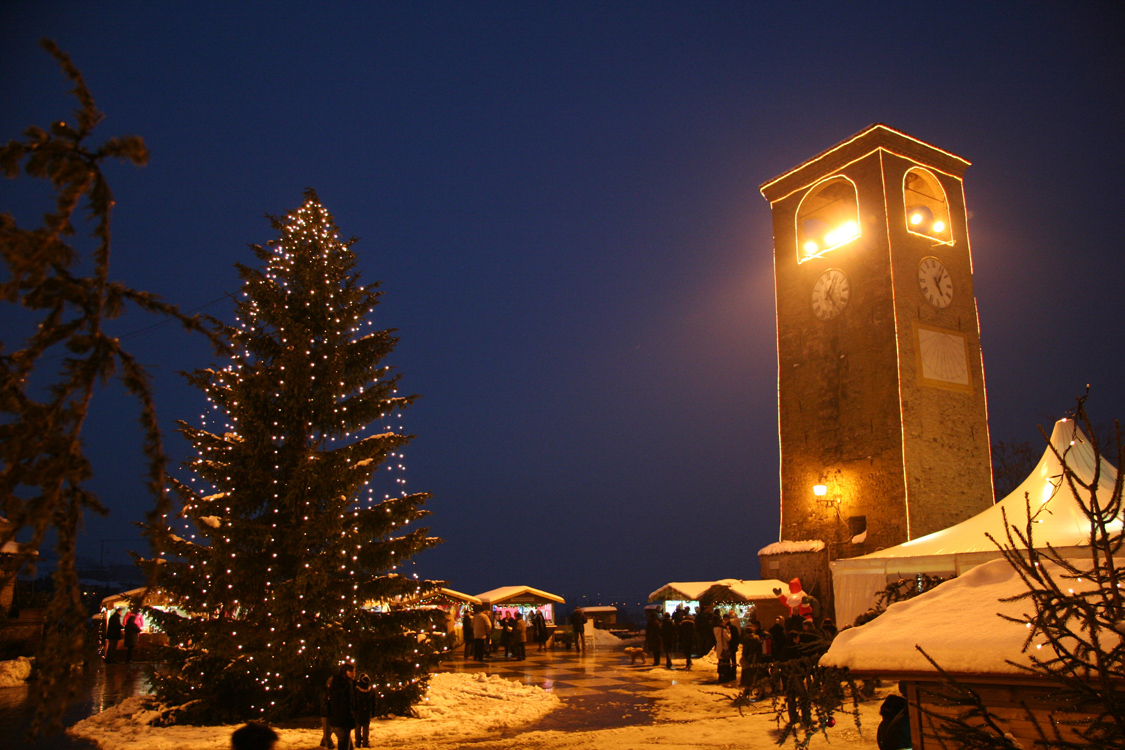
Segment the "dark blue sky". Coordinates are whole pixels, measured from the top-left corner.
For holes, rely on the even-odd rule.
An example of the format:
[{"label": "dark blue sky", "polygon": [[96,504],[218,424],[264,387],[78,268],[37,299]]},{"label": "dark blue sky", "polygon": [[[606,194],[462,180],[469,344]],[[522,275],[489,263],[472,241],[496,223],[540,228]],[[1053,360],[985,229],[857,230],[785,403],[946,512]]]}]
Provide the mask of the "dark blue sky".
[{"label": "dark blue sky", "polygon": [[[240,288],[232,263],[254,261],[245,245],[273,237],[264,215],[298,207],[303,187],[315,188],[345,234],[354,234],[365,278],[384,282],[377,325],[399,328],[402,342],[392,357],[406,390],[423,395],[402,421],[417,438],[406,452],[408,490],[433,492],[431,527],[447,543],[417,559],[413,570],[473,594],[502,585],[527,584],[569,596],[637,601],[667,581],[758,576],[757,549],[777,539],[778,466],[771,224],[758,185],[874,122],[882,122],[971,160],[966,185],[993,440],[1033,440],[1091,384],[1090,410],[1097,422],[1123,417],[1121,329],[1125,267],[1121,260],[1125,28],[1122,11],[1111,3],[160,3],[13,2],[0,5],[0,139],[71,112],[67,83],[36,41],[53,37],[80,67],[106,119],[101,135],[143,135],[153,156],[145,169],[112,168],[117,201],[113,276],[190,309],[230,317],[224,295]],[[87,437],[100,471],[95,485],[114,514],[88,522],[82,549],[92,558],[122,559],[146,506],[131,409],[112,391],[104,396]],[[207,348],[171,327],[132,313],[118,324],[155,375],[162,421],[197,420],[202,400],[174,374],[210,363]],[[25,179],[0,182],[0,209],[33,223],[47,194]],[[186,445],[174,436],[169,450],[180,461]],[[13,336],[9,309],[2,340]]]}]

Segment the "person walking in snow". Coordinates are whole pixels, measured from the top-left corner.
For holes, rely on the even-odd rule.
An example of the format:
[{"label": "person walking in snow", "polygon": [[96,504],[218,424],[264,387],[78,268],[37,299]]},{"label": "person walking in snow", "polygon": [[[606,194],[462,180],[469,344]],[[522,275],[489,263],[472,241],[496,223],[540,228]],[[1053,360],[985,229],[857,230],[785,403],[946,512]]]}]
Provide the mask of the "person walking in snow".
[{"label": "person walking in snow", "polygon": [[653,667],[659,666],[662,647],[661,623],[658,621],[656,610],[649,610],[647,614],[647,619],[645,631],[645,647],[653,656]]},{"label": "person walking in snow", "polygon": [[676,649],[677,643],[677,625],[669,613],[665,610],[661,624],[661,632],[666,662],[666,668],[672,669],[672,652]]},{"label": "person walking in snow", "polygon": [[686,669],[691,669],[692,663],[693,652],[695,645],[695,622],[690,612],[686,610],[678,626],[678,632],[677,634],[681,650],[686,660]]}]

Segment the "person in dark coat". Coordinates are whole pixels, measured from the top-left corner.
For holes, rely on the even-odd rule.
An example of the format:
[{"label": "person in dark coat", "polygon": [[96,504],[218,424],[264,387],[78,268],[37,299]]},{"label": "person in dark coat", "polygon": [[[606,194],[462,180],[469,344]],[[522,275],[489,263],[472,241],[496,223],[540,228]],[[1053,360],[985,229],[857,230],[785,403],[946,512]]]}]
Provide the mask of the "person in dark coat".
[{"label": "person in dark coat", "polygon": [[771,641],[771,649],[773,661],[783,661],[789,658],[787,651],[788,638],[784,624],[784,618],[779,615],[769,630]]},{"label": "person in dark coat", "polygon": [[656,611],[650,610],[647,614],[647,619],[645,631],[645,647],[653,656],[653,666],[659,666],[662,643],[661,625],[657,617]]},{"label": "person in dark coat", "polygon": [[472,653],[473,645],[473,620],[471,611],[466,606],[462,619],[462,633],[464,644],[464,658],[468,659]]},{"label": "person in dark coat", "polygon": [[374,704],[374,697],[371,691],[371,682],[368,674],[362,674],[356,684],[353,713],[355,721],[355,747],[360,748],[370,747],[369,738],[369,730]]},{"label": "person in dark coat", "polygon": [[124,633],[124,644],[126,651],[127,662],[131,663],[134,649],[136,648],[141,630],[140,624],[141,620],[139,614],[131,612],[126,615],[123,631]]},{"label": "person in dark coat", "polygon": [[576,608],[571,614],[569,620],[573,630],[576,646],[576,650],[585,654],[585,645],[584,641],[585,625],[588,619],[585,614],[580,608]]},{"label": "person in dark coat", "polygon": [[661,634],[665,655],[667,668],[672,670],[672,653],[675,649],[677,644],[677,627],[675,623],[668,612],[664,612],[661,624]]},{"label": "person in dark coat", "polygon": [[892,694],[886,698],[880,708],[881,720],[877,730],[876,740],[879,750],[899,750],[903,748],[910,748],[912,744],[908,705],[906,699],[901,696]]},{"label": "person in dark coat", "polygon": [[231,744],[232,750],[272,750],[276,747],[279,737],[269,726],[255,722],[250,722],[231,733]]},{"label": "person in dark coat", "polygon": [[545,618],[542,612],[537,610],[532,617],[532,623],[535,640],[538,645],[538,651],[542,651],[546,650],[546,644],[549,639],[549,633]]},{"label": "person in dark coat", "polygon": [[714,628],[719,621],[717,614],[711,606],[706,606],[695,616],[698,645],[698,653],[702,655],[707,653],[716,648],[716,641],[714,632]]},{"label": "person in dark coat", "polygon": [[684,655],[686,660],[686,669],[691,669],[692,663],[693,652],[695,645],[695,622],[690,612],[685,612],[678,626],[678,637],[680,648]]},{"label": "person in dark coat", "polygon": [[325,690],[322,696],[320,714],[322,721],[322,737],[319,746],[330,750],[334,750],[335,745],[332,739],[330,722],[329,717],[329,696],[333,678],[330,677],[326,682]]},{"label": "person in dark coat", "polygon": [[107,622],[105,635],[106,643],[105,662],[113,662],[118,642],[122,639],[123,628],[121,618],[119,611],[115,609],[110,616]]},{"label": "person in dark coat", "polygon": [[342,664],[338,673],[333,677],[329,689],[329,722],[336,739],[338,750],[351,750],[351,733],[355,726],[354,712],[355,698],[354,680],[355,668],[351,663]]}]

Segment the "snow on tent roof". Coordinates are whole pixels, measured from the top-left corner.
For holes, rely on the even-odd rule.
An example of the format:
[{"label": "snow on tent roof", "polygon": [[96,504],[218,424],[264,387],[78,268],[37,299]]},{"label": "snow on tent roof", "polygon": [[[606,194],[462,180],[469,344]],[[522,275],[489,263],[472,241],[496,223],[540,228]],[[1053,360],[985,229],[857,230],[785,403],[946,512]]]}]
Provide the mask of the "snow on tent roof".
[{"label": "snow on tent roof", "polygon": [[565,600],[559,596],[527,586],[509,586],[495,589],[476,595],[482,604],[499,604],[525,594],[541,597],[550,601],[565,604]]},{"label": "snow on tent roof", "polygon": [[[1028,600],[1013,602],[1002,600],[1027,592],[1027,587],[1006,559],[997,559],[978,566],[961,576],[912,599],[892,605],[876,619],[864,625],[841,631],[819,663],[823,666],[848,667],[852,672],[889,675],[900,674],[935,673],[935,669],[915,647],[920,645],[946,672],[969,675],[1000,674],[1027,674],[1006,661],[1029,666],[1030,662],[1022,648],[1028,636],[1027,616],[1035,610]],[[1063,569],[1044,560],[1047,572],[1062,579]],[[1033,653],[1047,640],[1039,635],[1028,649]],[[1093,583],[1069,581],[1074,588],[1093,587]],[[999,614],[1017,618],[1017,622],[1006,621]]]},{"label": "snow on tent roof", "polygon": [[[1090,525],[1069,485],[1062,481],[1062,464],[1049,445],[1034,470],[1012,493],[972,518],[937,532],[859,557],[831,562],[836,613],[839,622],[848,623],[871,606],[874,594],[884,588],[889,574],[939,573],[958,574],[1001,555],[986,533],[1002,543],[1006,540],[1005,512],[1009,522],[1021,527],[1026,521],[1027,497],[1033,514],[1037,513],[1033,540],[1036,547],[1052,546],[1059,549],[1085,546],[1089,539]],[[1056,423],[1051,435],[1051,446],[1065,457],[1066,464],[1083,483],[1092,483],[1094,478],[1094,454],[1089,440],[1073,420],[1063,419]],[[1102,502],[1108,501],[1117,478],[1117,470],[1102,457],[1097,495]],[[1112,531],[1120,530],[1122,525],[1120,517],[1110,524]]]}]

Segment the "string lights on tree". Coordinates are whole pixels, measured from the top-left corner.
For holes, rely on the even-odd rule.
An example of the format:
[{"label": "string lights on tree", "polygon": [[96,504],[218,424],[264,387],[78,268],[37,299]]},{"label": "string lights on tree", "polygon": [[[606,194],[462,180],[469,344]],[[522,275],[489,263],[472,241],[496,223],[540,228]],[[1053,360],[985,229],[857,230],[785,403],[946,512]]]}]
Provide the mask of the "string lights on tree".
[{"label": "string lights on tree", "polygon": [[[417,397],[398,395],[398,375],[382,362],[398,342],[392,330],[373,330],[370,316],[379,299],[378,284],[361,285],[351,240],[341,240],[332,217],[310,189],[302,207],[272,222],[279,236],[265,247],[253,246],[262,267],[237,266],[243,285],[234,325],[223,330],[234,352],[224,368],[195,370],[186,379],[205,394],[212,413],[201,417],[199,426],[179,423],[196,454],[185,465],[194,475],[189,482],[171,481],[182,506],[179,515],[149,532],[173,531],[169,560],[161,565],[161,588],[179,606],[173,611],[150,610],[150,615],[168,633],[170,673],[158,680],[158,695],[167,705],[189,705],[176,721],[278,719],[298,715],[316,705],[328,677],[346,660],[371,676],[377,714],[406,713],[424,694],[436,650],[429,637],[438,632],[434,611],[391,606],[420,598],[441,585],[396,572],[410,557],[440,542],[412,524],[427,513],[420,507],[430,495],[405,491],[401,450],[411,438],[392,425]],[[395,473],[394,490],[375,496],[387,482],[379,470],[385,467]]]}]

